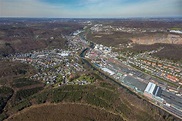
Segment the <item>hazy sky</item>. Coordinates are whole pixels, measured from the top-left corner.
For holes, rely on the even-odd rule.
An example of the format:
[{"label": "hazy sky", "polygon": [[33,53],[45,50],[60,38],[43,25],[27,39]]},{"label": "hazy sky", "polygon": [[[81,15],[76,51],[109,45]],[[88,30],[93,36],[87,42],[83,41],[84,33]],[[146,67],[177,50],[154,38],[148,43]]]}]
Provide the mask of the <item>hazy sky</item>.
[{"label": "hazy sky", "polygon": [[75,18],[80,17],[91,18],[95,17],[106,18],[113,18],[118,17],[116,18],[127,17],[156,17],[177,16],[182,16],[182,0],[0,0],[0,16],[3,17],[55,17],[57,18],[62,17],[60,18],[67,17],[73,17]]}]

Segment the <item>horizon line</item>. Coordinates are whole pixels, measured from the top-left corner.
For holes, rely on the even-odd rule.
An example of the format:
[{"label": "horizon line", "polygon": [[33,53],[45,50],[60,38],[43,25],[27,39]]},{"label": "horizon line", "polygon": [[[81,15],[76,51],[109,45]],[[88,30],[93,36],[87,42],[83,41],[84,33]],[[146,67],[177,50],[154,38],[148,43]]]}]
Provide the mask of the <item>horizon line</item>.
[{"label": "horizon line", "polygon": [[11,19],[15,18],[19,18],[30,19],[121,19],[136,18],[147,18],[145,19],[150,18],[182,18],[182,16],[154,16],[148,17],[150,16],[144,17],[131,17],[133,16],[129,17],[13,17],[7,16],[9,17],[4,16],[6,17],[0,17],[0,19],[5,18],[13,18]]}]

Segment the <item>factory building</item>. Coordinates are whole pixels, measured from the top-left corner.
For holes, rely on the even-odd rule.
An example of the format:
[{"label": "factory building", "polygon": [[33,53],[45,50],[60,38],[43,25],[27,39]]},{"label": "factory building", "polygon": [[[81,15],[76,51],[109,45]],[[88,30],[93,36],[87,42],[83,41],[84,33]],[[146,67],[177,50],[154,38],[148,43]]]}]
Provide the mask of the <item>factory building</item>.
[{"label": "factory building", "polygon": [[158,86],[156,86],[153,92],[153,98],[158,101],[161,102],[163,102],[163,98],[161,98],[162,90],[162,88]]},{"label": "factory building", "polygon": [[162,91],[161,87],[157,86],[156,86],[153,92],[153,95],[156,96],[160,97],[162,92]]},{"label": "factory building", "polygon": [[101,70],[102,70],[110,74],[110,75],[114,75],[116,73],[107,68],[101,68]]},{"label": "factory building", "polygon": [[150,81],[144,91],[144,95],[149,98],[155,99],[156,101],[163,102],[163,98],[162,100],[161,96],[162,91],[161,87],[160,87],[155,84],[151,82]]},{"label": "factory building", "polygon": [[152,98],[154,90],[156,86],[157,85],[151,82],[149,82],[145,90],[144,91],[144,95],[150,98]]}]

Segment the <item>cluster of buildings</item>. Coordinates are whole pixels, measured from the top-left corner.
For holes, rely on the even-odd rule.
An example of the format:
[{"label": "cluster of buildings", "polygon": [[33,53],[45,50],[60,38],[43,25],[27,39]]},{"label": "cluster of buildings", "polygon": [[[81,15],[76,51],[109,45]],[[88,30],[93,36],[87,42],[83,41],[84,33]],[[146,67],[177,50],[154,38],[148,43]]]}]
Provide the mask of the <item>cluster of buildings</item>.
[{"label": "cluster of buildings", "polygon": [[79,35],[74,35],[72,36],[67,36],[68,43],[68,47],[70,51],[71,50],[75,52],[75,53],[79,52],[84,49],[88,47],[89,43],[90,42],[86,41],[83,37],[82,39]]},{"label": "cluster of buildings", "polygon": [[90,44],[78,35],[83,31],[78,30],[74,32],[72,36],[66,36],[66,38],[68,41],[68,50],[56,49],[51,49],[39,51],[36,51],[29,53],[14,55],[12,60],[15,61],[20,61],[24,63],[30,64],[35,67],[38,71],[38,73],[30,77],[31,79],[38,80],[45,82],[47,84],[54,84],[58,82],[61,84],[77,84],[81,85],[88,84],[92,83],[87,80],[78,80],[71,81],[68,79],[70,75],[77,73],[82,73],[86,71],[82,65],[78,55],[79,54],[78,52],[89,45]]},{"label": "cluster of buildings", "polygon": [[151,52],[146,52],[141,54],[139,54],[132,57],[133,56],[128,57],[127,61],[128,63],[136,66],[141,69],[150,73],[152,73],[151,74],[164,79],[173,83],[175,83],[181,85],[182,85],[182,68],[180,64],[178,63],[174,63],[167,60],[161,60],[150,55]]},{"label": "cluster of buildings", "polygon": [[84,57],[91,58],[93,59],[91,60],[95,60],[99,59],[99,56],[105,57],[110,56],[114,58],[117,58],[115,57],[119,54],[110,51],[112,50],[111,47],[108,47],[101,44],[96,44],[94,48],[95,49],[93,49],[87,53],[86,52],[86,56]]},{"label": "cluster of buildings", "polygon": [[[92,64],[103,72],[116,80],[131,89],[137,93],[139,93],[145,96],[160,106],[173,113],[179,116],[181,116],[182,112],[182,92],[179,92],[179,91],[175,93],[170,91],[170,89],[166,87],[165,83],[162,83],[162,81],[155,78],[144,73],[133,68],[126,61],[121,62],[117,57],[119,55],[115,52],[111,52],[113,51],[111,49],[110,52],[105,52],[105,46],[101,45],[101,46],[96,44],[95,47],[87,52],[85,57],[90,60]],[[135,62],[139,57],[134,57],[134,59],[128,58],[125,59],[127,60],[134,60],[131,62]],[[148,63],[145,59],[141,59],[142,64],[139,65],[145,65],[142,63]],[[153,64],[155,62],[150,63],[150,67],[152,67],[151,63],[155,67],[157,66]],[[141,58],[142,55],[137,55]],[[140,64],[138,63],[134,63],[135,65]],[[164,65],[165,63],[160,62]]]},{"label": "cluster of buildings", "polygon": [[95,47],[96,50],[101,50],[103,53],[108,54],[106,53],[111,53],[111,47],[107,47],[101,44],[96,44]]},{"label": "cluster of buildings", "polygon": [[[82,72],[86,71],[85,70],[81,64],[80,65],[79,58],[73,55],[75,54],[71,51],[68,51],[59,49],[52,49],[54,50],[49,50],[35,51],[30,53],[20,54],[19,54],[12,56],[12,60],[15,61],[20,61],[23,63],[29,64],[35,67],[38,71],[38,73],[34,75],[33,74],[30,78],[34,80],[39,80],[44,82],[47,84],[54,84],[61,81],[62,84],[69,84],[69,79],[68,81],[67,76],[73,73]],[[61,75],[61,79],[60,77]]]},{"label": "cluster of buildings", "polygon": [[83,79],[69,80],[69,77],[73,74],[79,73],[83,73],[86,71],[82,65],[79,56],[78,57],[80,50],[81,50],[89,46],[89,43],[78,35],[83,31],[77,30],[72,35],[64,37],[68,40],[68,50],[56,49],[48,49],[39,51],[35,51],[28,53],[18,53],[10,56],[9,58],[11,58],[13,62],[14,61],[19,61],[23,63],[29,64],[36,68],[38,72],[34,75],[31,76],[30,79],[43,81],[47,84],[53,84],[58,83],[59,85],[64,84],[74,84],[83,85],[93,83],[88,80]]},{"label": "cluster of buildings", "polygon": [[182,98],[179,96],[177,96],[164,90],[159,86],[154,83],[151,82],[150,81],[144,91],[144,96],[145,96],[152,100],[156,101],[157,104],[163,108],[167,110],[180,117],[182,117]]}]

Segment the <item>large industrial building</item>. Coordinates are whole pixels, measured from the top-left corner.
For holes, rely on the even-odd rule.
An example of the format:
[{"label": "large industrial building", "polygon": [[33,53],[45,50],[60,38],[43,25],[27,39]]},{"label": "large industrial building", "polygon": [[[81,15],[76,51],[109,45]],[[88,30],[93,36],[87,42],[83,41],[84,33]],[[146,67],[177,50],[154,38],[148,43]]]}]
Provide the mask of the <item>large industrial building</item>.
[{"label": "large industrial building", "polygon": [[152,98],[154,89],[155,89],[156,86],[157,85],[151,82],[150,81],[144,91],[144,95],[150,98]]},{"label": "large industrial building", "polygon": [[110,75],[114,75],[116,73],[114,72],[109,69],[104,67],[105,68],[101,68],[102,70],[110,74]]},{"label": "large industrial building", "polygon": [[155,84],[151,82],[150,81],[144,91],[144,95],[148,97],[148,98],[152,98],[161,102],[162,101],[164,100],[161,98],[161,95],[162,91],[161,87],[160,87]]}]

